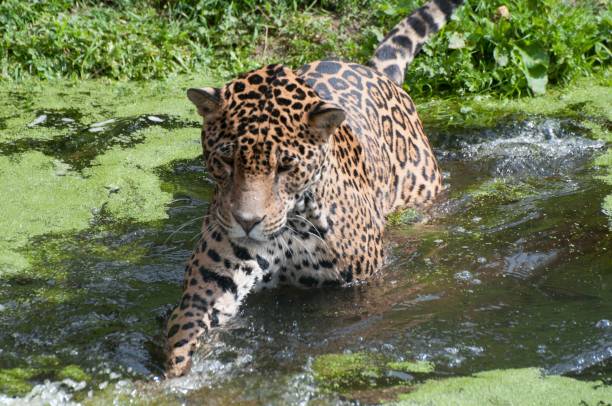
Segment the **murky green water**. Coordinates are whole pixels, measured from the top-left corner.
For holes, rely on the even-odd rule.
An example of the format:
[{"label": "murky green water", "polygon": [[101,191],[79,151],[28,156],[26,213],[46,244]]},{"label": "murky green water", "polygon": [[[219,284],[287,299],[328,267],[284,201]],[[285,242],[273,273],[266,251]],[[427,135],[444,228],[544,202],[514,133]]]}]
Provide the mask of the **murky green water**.
[{"label": "murky green water", "polygon": [[[349,288],[312,290],[282,289],[249,297],[239,317],[199,354],[190,376],[169,382],[157,382],[161,372],[161,332],[163,319],[179,297],[183,265],[198,237],[200,223],[213,189],[198,159],[186,159],[157,170],[163,191],[173,195],[167,219],[147,223],[119,222],[98,213],[85,232],[37,236],[23,249],[30,261],[31,271],[0,277],[0,392],[27,397],[16,402],[50,399],[59,403],[108,396],[122,387],[120,403],[146,394],[189,403],[226,404],[239,402],[257,404],[335,403],[353,399],[372,404],[427,378],[461,376],[488,370],[532,367],[585,380],[603,379],[609,385],[612,379],[612,243],[608,219],[600,208],[611,187],[596,179],[599,169],[593,166],[593,157],[605,150],[603,143],[585,138],[586,130],[570,119],[534,117],[507,121],[493,128],[460,132],[433,131],[432,138],[449,184],[446,199],[432,211],[429,222],[392,227],[389,231],[389,265],[378,280]],[[65,131],[65,137],[0,143],[4,157],[36,150],[72,165],[77,170],[90,166],[97,153],[116,145],[129,147],[141,141],[134,135],[142,127],[165,125],[169,129],[194,127],[194,122],[173,116],[135,116],[104,124],[111,130],[90,132],[95,126],[79,126],[77,109],[60,117],[47,111],[45,125]],[[424,375],[389,369],[332,390],[314,376],[312,362],[324,353],[364,353],[387,362],[411,360],[432,361],[435,371]],[[9,397],[0,395],[0,403],[10,403]]]}]

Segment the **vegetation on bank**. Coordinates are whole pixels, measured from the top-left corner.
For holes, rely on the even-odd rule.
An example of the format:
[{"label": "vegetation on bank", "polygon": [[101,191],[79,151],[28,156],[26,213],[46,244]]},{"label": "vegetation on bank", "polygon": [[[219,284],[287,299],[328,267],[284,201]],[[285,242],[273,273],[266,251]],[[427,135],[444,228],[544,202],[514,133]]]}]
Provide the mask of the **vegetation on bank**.
[{"label": "vegetation on bank", "polygon": [[[389,29],[425,0],[233,0],[110,0],[103,2],[88,0],[51,0],[43,2],[25,2],[18,0],[5,0],[0,4],[0,77],[6,80],[33,76],[46,79],[55,77],[133,79],[142,80],[164,78],[180,73],[198,72],[209,77],[227,79],[238,73],[269,62],[281,62],[296,67],[308,61],[333,56],[363,62],[370,56],[376,44]],[[414,96],[446,92],[458,94],[487,92],[515,96],[543,92],[547,84],[564,84],[579,76],[590,75],[611,63],[610,36],[612,21],[612,6],[607,1],[523,0],[468,0],[445,29],[433,38],[407,72],[407,85]]]}]

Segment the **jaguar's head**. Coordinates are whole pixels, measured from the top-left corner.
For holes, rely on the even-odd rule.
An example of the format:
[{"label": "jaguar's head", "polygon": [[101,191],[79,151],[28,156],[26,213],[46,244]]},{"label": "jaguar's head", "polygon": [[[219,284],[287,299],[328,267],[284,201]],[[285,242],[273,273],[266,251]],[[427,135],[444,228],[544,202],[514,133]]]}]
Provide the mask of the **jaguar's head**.
[{"label": "jaguar's head", "polygon": [[346,117],[344,111],[338,107],[323,101],[308,85],[291,70],[281,65],[272,65],[247,73],[220,88],[189,89],[187,95],[204,118],[202,135],[205,163],[217,187],[211,214],[215,222],[225,229],[231,239],[253,242],[267,242],[282,232],[286,224],[288,215],[307,190],[320,179],[328,154],[331,136]]}]

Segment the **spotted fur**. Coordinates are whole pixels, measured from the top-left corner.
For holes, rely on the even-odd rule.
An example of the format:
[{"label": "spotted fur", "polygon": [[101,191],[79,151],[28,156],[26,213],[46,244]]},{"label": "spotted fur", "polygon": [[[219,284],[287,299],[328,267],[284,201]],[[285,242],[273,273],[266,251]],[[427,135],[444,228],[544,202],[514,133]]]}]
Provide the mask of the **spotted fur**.
[{"label": "spotted fur", "polygon": [[[166,332],[167,377],[180,376],[188,370],[200,337],[234,316],[245,296],[252,292],[285,284],[306,288],[340,286],[367,279],[384,265],[383,236],[386,215],[399,208],[428,205],[441,190],[441,175],[412,100],[398,85],[398,81],[373,68],[346,62],[326,60],[308,64],[295,71],[282,65],[272,65],[244,74],[221,88],[189,89],[188,96],[204,118],[202,141],[206,166],[217,187],[202,229],[202,236],[186,266],[183,297],[169,319]],[[443,0],[435,0],[419,10],[440,9]]]},{"label": "spotted fur", "polygon": [[463,3],[463,0],[434,0],[425,4],[395,26],[378,46],[368,65],[383,73],[399,85],[403,83],[406,67],[420,50],[431,34],[438,32],[442,26],[446,23],[456,8]]}]

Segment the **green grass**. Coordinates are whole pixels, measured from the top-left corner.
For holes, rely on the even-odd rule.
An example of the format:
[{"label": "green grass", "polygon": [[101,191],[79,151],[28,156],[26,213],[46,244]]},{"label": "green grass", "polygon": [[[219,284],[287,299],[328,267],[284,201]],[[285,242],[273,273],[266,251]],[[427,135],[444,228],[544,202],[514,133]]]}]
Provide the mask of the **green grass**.
[{"label": "green grass", "polygon": [[[18,0],[4,0],[0,5],[0,75],[5,81],[34,76],[47,79],[56,77],[129,79],[142,80],[165,78],[181,73],[195,73],[227,79],[240,72],[271,62],[281,62],[295,67],[312,60],[332,56],[363,62],[369,58],[376,44],[393,25],[424,1],[408,0],[233,0],[110,0],[103,2],[88,0],[51,0],[43,2],[25,2]],[[561,0],[512,0],[505,2],[510,12],[510,18],[495,18],[496,10],[501,3],[493,0],[472,0],[466,2],[448,26],[429,43],[407,72],[407,85],[414,96],[445,93],[459,94],[484,92],[515,96],[542,92],[548,84],[564,84],[580,76],[590,75],[609,65],[611,58],[609,43],[612,15],[610,3],[600,0],[587,0],[574,3]]]}]

